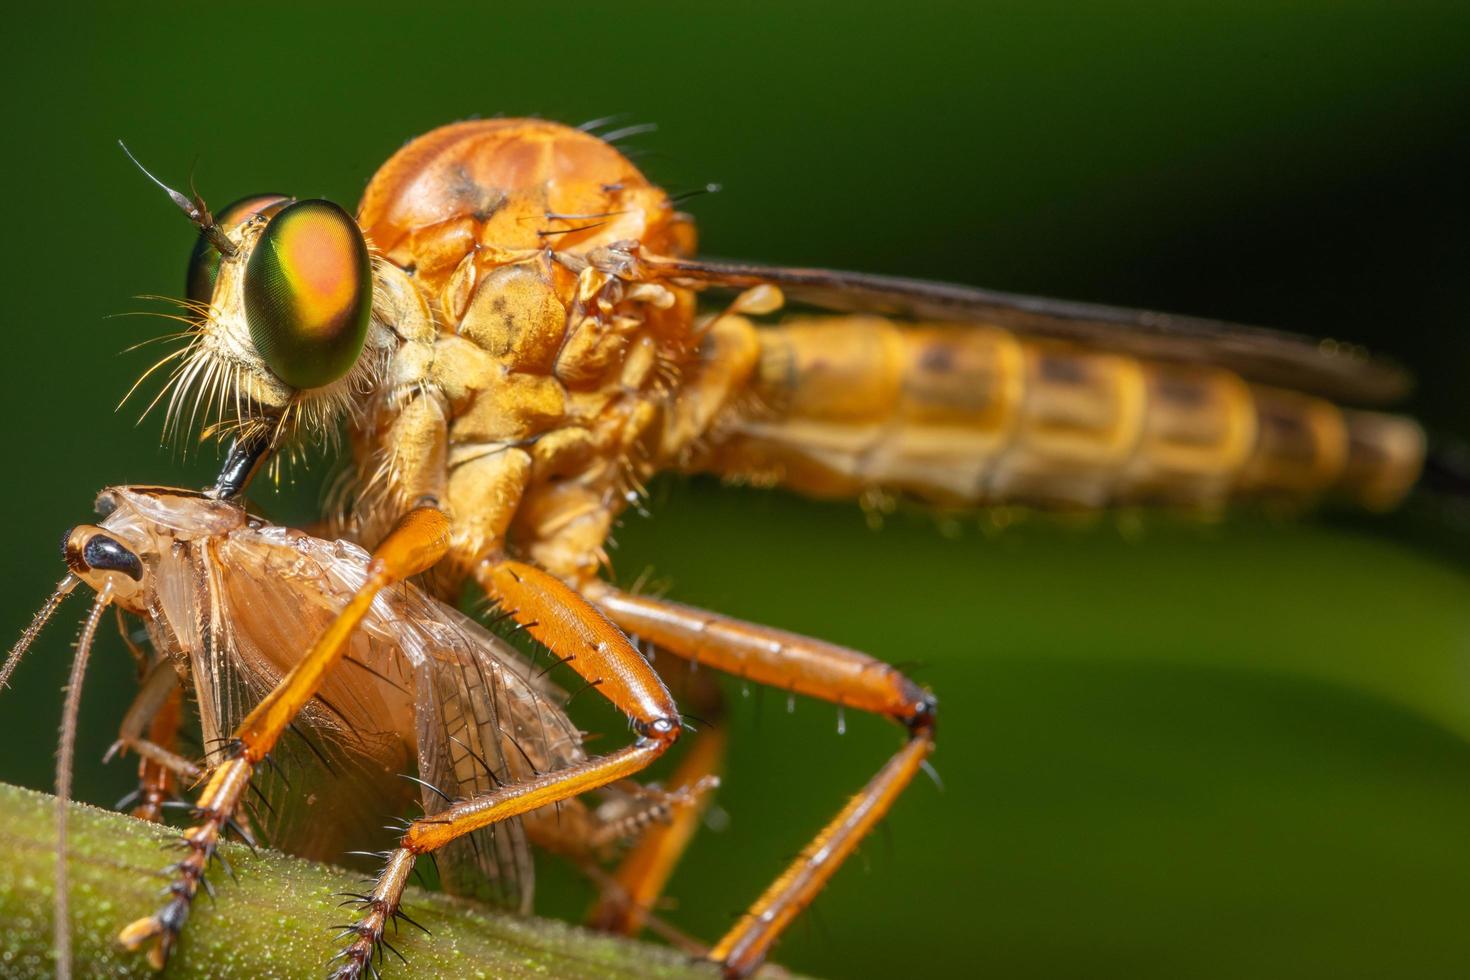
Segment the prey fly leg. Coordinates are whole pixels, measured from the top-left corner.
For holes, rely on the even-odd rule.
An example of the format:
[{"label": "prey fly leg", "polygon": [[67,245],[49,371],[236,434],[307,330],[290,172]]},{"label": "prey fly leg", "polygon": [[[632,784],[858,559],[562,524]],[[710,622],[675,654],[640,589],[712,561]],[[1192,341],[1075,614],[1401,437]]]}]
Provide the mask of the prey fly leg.
[{"label": "prey fly leg", "polygon": [[359,626],[379,592],[430,567],[442,556],[447,542],[447,522],[437,509],[423,508],[411,511],[374,553],[367,581],[313,647],[236,728],[228,758],[214,767],[195,807],[200,821],[183,834],[189,848],[184,858],[175,865],[171,900],[158,912],[129,924],[119,935],[120,942],[131,950],[152,941],[148,959],[158,969],[165,964],[225,828],[233,823],[256,766],[264,761],[284,731],[318,691],[326,674],[342,659],[353,631]]},{"label": "prey fly leg", "polygon": [[104,758],[104,763],[117,755],[131,752],[139,757],[139,788],[124,801],[133,816],[153,822],[161,822],[164,804],[173,798],[178,784],[193,785],[203,773],[199,766],[177,754],[175,748],[176,738],[183,719],[182,691],[176,667],[164,658],[158,656],[146,667],[139,689],[120,726],[118,737]]}]

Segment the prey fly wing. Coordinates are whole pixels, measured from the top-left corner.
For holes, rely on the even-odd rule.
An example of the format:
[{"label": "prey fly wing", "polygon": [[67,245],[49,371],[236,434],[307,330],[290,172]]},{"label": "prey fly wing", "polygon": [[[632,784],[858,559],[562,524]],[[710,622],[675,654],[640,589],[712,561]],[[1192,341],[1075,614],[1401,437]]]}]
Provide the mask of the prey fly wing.
[{"label": "prey fly wing", "polygon": [[[582,758],[581,734],[557,707],[561,696],[515,649],[462,614],[409,586],[380,595],[347,653],[260,772],[252,820],[268,842],[294,853],[337,862],[347,850],[375,850],[392,842],[393,831],[382,826],[385,814],[410,812],[416,800],[430,816],[450,803]],[[312,644],[365,578],[369,556],[354,544],[316,539],[297,531],[253,523],[224,534],[204,535],[159,557],[177,568],[160,568],[162,614],[154,626],[155,642],[188,658],[197,693],[205,746],[216,748]],[[475,832],[436,856],[445,889],[528,910],[535,882],[530,847],[521,821],[512,819]]]}]

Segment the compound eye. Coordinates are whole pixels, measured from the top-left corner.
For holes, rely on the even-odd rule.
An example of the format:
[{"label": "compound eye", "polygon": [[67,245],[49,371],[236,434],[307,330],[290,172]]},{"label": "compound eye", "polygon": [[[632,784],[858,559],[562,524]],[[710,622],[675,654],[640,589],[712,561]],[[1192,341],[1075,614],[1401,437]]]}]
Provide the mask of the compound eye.
[{"label": "compound eye", "polygon": [[[193,302],[206,305],[211,303],[221,261],[221,254],[209,241],[207,236],[201,231],[191,253],[186,276],[186,296]],[[272,214],[291,202],[289,198],[276,194],[260,194],[243,198],[232,203],[215,216],[216,225],[229,232],[257,214]]]},{"label": "compound eye", "polygon": [[120,594],[129,594],[144,578],[144,568],[141,558],[124,544],[100,528],[89,525],[81,525],[69,531],[63,542],[63,555],[70,571],[99,590],[110,579]]},{"label": "compound eye", "polygon": [[274,215],[247,261],[244,285],[245,311],[252,342],[269,369],[285,383],[300,390],[321,387],[342,378],[351,370],[363,348],[370,319],[372,286],[370,259],[365,240],[355,220],[339,206],[324,200],[306,200],[291,204]]}]

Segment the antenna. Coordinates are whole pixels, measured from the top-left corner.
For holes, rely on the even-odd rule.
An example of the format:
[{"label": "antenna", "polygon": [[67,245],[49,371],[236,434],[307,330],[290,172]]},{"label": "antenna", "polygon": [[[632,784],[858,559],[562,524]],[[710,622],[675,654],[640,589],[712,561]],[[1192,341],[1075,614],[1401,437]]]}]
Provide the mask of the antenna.
[{"label": "antenna", "polygon": [[165,184],[144,167],[120,138],[117,143],[129,159],[149,180],[163,190],[191,221],[195,223],[208,238],[213,246],[224,256],[233,256],[238,251],[237,247],[217,224],[201,197],[196,193],[192,200],[181,193]]}]

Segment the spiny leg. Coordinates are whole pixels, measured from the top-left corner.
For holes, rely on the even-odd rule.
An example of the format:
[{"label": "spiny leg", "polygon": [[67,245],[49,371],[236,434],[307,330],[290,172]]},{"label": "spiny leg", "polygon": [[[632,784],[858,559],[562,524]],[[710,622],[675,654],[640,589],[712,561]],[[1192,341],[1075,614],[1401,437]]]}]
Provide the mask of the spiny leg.
[{"label": "spiny leg", "polygon": [[139,756],[138,788],[131,812],[132,816],[155,823],[162,822],[165,805],[176,798],[178,785],[193,785],[203,774],[203,770],[191,761],[170,751],[182,719],[182,691],[177,688],[151,725],[149,739],[126,743],[127,747]]},{"label": "spiny leg", "polygon": [[638,740],[623,749],[471,798],[410,824],[390,856],[371,893],[360,900],[362,919],[343,934],[351,940],[336,958],[343,960],[333,976],[341,980],[361,977],[384,942],[384,927],[400,913],[401,896],[418,855],[429,853],[470,832],[635,775],[659,757],[676,740],[681,730],[677,706],[661,680],[629,640],[589,603],[560,580],[533,566],[505,558],[489,558],[476,568],[476,577],[486,592],[512,618],[630,718]]},{"label": "spiny leg", "polygon": [[[601,883],[601,894],[587,917],[590,927],[635,937],[643,930],[677,865],[689,845],[711,799],[710,793],[699,792],[694,800],[673,810],[666,821],[649,826],[621,861],[615,872]],[[689,661],[674,661],[683,670],[687,681],[683,698],[703,724],[669,783],[669,792],[693,791],[716,780],[722,769],[728,738],[724,727],[723,693],[709,672],[695,671]],[[668,671],[663,675],[673,683]]]},{"label": "spiny leg", "polygon": [[152,822],[162,822],[163,804],[172,798],[175,777],[192,782],[202,774],[198,767],[172,750],[182,720],[182,692],[175,669],[168,661],[160,658],[147,667],[138,691],[120,726],[118,737],[104,758],[104,763],[123,751],[131,751],[139,756],[139,788],[125,800],[133,803],[132,816]]},{"label": "spiny leg", "polygon": [[895,668],[852,649],[723,616],[654,597],[634,595],[597,582],[588,592],[614,623],[674,654],[764,684],[885,715],[905,725],[910,734],[907,742],[817,836],[760,897],[741,920],[712,949],[709,957],[723,964],[727,976],[743,977],[758,967],[783,930],[807,906],[914,777],[933,747],[937,701]]},{"label": "spiny leg", "polygon": [[237,727],[227,751],[228,757],[214,768],[195,808],[199,822],[184,833],[186,855],[169,869],[176,875],[169,891],[172,897],[158,913],[131,923],[119,935],[120,943],[133,950],[154,939],[148,958],[155,968],[162,968],[176,940],[225,827],[231,826],[255,767],[263,761],[302,707],[315,695],[325,677],[347,651],[351,636],[382,589],[426,570],[443,556],[448,544],[448,521],[436,507],[420,507],[407,514],[373,553],[365,583],[309,651]]}]

